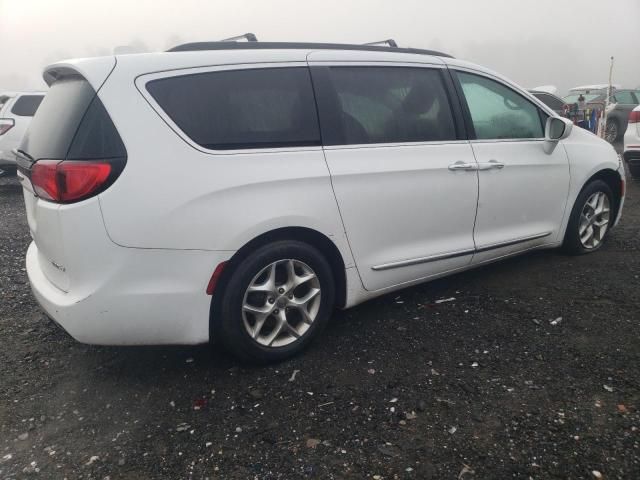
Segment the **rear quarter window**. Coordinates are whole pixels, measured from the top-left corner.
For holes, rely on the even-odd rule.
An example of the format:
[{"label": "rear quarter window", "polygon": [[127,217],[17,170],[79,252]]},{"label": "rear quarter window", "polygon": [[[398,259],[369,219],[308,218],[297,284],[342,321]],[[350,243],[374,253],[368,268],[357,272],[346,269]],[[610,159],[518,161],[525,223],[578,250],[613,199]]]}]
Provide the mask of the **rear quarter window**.
[{"label": "rear quarter window", "polygon": [[149,93],[177,126],[194,142],[205,148],[216,150],[312,146],[320,145],[320,136],[314,97],[308,68],[302,67],[286,67],[282,68],[254,69],[203,73],[170,77],[151,81],[146,86]]},{"label": "rear quarter window", "polygon": [[22,95],[15,101],[11,109],[11,113],[18,116],[34,116],[44,97],[43,95]]}]

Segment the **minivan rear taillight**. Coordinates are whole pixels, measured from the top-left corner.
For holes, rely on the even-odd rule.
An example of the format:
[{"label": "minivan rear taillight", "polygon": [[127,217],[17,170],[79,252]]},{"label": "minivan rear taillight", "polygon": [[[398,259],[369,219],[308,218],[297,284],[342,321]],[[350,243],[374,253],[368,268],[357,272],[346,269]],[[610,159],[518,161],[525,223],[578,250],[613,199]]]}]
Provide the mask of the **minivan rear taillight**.
[{"label": "minivan rear taillight", "polygon": [[630,112],[629,119],[629,123],[639,123],[640,121],[640,110],[634,110]]},{"label": "minivan rear taillight", "polygon": [[4,134],[11,129],[14,125],[14,120],[12,119],[0,119],[0,136]]},{"label": "minivan rear taillight", "polygon": [[114,165],[109,160],[42,160],[34,163],[31,169],[30,178],[35,192],[39,197],[49,201],[60,203],[73,203],[93,196],[105,190],[116,179],[120,169],[114,169]]}]

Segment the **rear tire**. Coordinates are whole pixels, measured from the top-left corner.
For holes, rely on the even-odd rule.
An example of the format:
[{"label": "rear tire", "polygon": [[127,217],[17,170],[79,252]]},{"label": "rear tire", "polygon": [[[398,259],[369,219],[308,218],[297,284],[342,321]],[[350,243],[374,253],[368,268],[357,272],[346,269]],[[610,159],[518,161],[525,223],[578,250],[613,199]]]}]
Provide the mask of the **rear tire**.
[{"label": "rear tire", "polygon": [[618,138],[620,134],[620,130],[617,121],[613,120],[608,120],[605,129],[605,140],[610,143],[614,143]]},{"label": "rear tire", "polygon": [[578,196],[573,207],[569,220],[563,246],[567,253],[575,255],[593,253],[601,248],[614,221],[614,208],[615,202],[613,193],[608,184],[601,180],[594,180],[585,186]]},{"label": "rear tire", "polygon": [[219,323],[219,331],[223,346],[237,358],[252,363],[269,363],[281,361],[302,351],[317,337],[326,325],[334,307],[335,286],[331,268],[322,254],[315,248],[303,242],[284,240],[262,246],[240,262],[232,273],[222,296]]}]

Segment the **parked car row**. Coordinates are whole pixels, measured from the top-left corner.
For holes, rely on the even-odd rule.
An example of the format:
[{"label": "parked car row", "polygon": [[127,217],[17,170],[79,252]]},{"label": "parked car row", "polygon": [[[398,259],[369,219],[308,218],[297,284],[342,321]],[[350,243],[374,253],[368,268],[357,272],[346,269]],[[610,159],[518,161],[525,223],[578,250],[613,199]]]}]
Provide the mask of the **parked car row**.
[{"label": "parked car row", "polygon": [[[588,108],[604,109],[608,91],[608,85],[586,85],[570,89],[569,94],[562,98],[549,91],[545,91],[538,89],[529,89],[530,93],[543,102],[561,116],[567,116],[572,106],[576,108],[581,101]],[[612,88],[609,100],[610,105],[607,115],[607,123],[605,127],[605,139],[611,143],[618,141],[626,130],[631,112],[640,102],[640,89],[624,89],[617,85]]]},{"label": "parked car row", "polygon": [[[605,139],[611,143],[613,143],[620,139],[626,130],[630,113],[634,108],[640,104],[640,90],[628,89],[624,89],[617,85],[612,88],[609,100],[609,108],[607,114],[607,122],[605,128]],[[568,105],[575,105],[582,99],[587,107],[603,109],[606,101],[609,89],[609,85],[587,85],[570,89],[569,94],[562,99]]]},{"label": "parked car row", "polygon": [[79,341],[100,344],[190,344],[217,341],[237,355],[253,361],[278,361],[304,349],[320,332],[334,309],[351,307],[376,296],[533,249],[562,247],[574,254],[597,252],[619,219],[624,201],[624,170],[612,146],[560,117],[549,106],[494,71],[433,51],[385,47],[329,44],[212,42],[179,46],[167,52],[65,61],[48,66],[43,75],[50,88],[18,150],[18,165],[32,238],[25,264],[35,298],[49,315]]}]

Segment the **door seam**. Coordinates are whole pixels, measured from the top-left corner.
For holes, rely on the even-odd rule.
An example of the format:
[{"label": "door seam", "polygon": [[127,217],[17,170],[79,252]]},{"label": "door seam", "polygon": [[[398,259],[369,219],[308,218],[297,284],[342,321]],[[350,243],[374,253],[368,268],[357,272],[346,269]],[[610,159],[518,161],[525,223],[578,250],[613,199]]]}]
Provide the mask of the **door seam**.
[{"label": "door seam", "polygon": [[361,283],[362,288],[366,291],[368,291],[365,286],[351,245],[338,199],[335,190],[332,173],[327,160],[322,135],[322,126],[320,120],[319,106],[316,93],[316,88],[308,59],[312,52],[307,53],[306,58],[307,68],[312,88],[316,110],[316,114],[318,125],[318,129],[320,134],[321,146],[323,157],[329,178],[330,183],[333,196],[340,219],[344,236],[355,268]]}]

